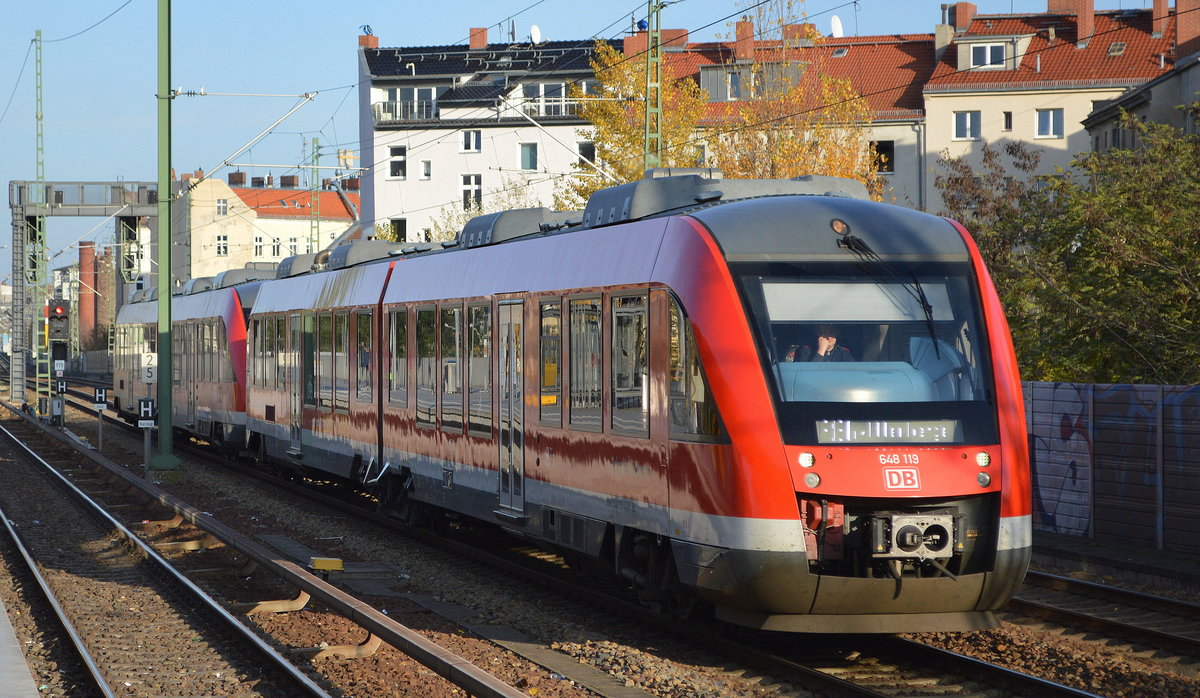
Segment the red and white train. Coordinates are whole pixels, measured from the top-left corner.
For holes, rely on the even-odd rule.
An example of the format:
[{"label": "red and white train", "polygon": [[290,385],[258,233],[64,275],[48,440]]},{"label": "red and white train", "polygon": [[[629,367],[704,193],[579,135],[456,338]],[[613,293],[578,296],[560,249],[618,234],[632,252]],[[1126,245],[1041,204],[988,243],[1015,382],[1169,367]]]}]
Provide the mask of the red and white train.
[{"label": "red and white train", "polygon": [[[358,481],[377,495],[383,508],[410,521],[443,512],[496,523],[585,565],[625,577],[650,601],[708,601],[718,618],[743,626],[797,632],[898,632],[987,628],[1023,578],[1031,551],[1030,481],[1021,387],[1003,310],[969,233],[952,221],[869,200],[860,184],[832,178],[762,181],[657,171],[640,181],[597,192],[583,212],[511,211],[474,218],[453,243],[410,246],[370,242],[336,248],[324,259],[292,258],[267,280],[198,282],[174,299],[175,421],[178,428],[281,467]],[[120,310],[114,392],[123,411],[148,391],[135,374],[154,319],[153,302],[134,302]]]}]

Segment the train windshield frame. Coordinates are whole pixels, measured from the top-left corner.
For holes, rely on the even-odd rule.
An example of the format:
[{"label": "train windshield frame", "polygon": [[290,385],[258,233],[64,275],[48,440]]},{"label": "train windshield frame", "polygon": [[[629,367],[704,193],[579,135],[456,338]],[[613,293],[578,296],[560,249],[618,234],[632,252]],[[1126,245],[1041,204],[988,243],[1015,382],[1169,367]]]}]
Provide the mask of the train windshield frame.
[{"label": "train windshield frame", "polygon": [[830,263],[776,262],[732,264],[749,314],[773,396],[785,444],[852,445],[934,445],[994,443],[998,437],[987,329],[983,322],[977,278],[969,262],[885,261]]}]

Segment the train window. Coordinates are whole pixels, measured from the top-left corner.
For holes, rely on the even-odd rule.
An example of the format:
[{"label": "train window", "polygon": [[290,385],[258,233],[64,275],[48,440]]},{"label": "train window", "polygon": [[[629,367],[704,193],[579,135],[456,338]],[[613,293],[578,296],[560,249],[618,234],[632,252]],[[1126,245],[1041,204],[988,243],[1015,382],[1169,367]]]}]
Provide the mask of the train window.
[{"label": "train window", "polygon": [[648,436],[649,423],[648,404],[649,339],[646,295],[613,297],[611,301],[612,325],[611,365],[611,426],[614,431],[640,436]]},{"label": "train window", "polygon": [[333,408],[333,354],[334,340],[333,315],[328,313],[318,313],[317,318],[317,355],[316,370],[318,391],[317,398],[318,407]]},{"label": "train window", "polygon": [[443,429],[451,431],[460,431],[463,423],[463,364],[462,357],[463,335],[463,310],[461,306],[443,306],[441,310],[440,338],[441,342],[440,384],[441,396],[441,422]]},{"label": "train window", "polygon": [[389,370],[389,400],[403,407],[407,407],[408,369],[408,313],[406,308],[401,308],[390,311],[389,316],[391,359]]},{"label": "train window", "polygon": [[490,437],[492,431],[491,347],[491,306],[476,306],[469,309],[468,390],[468,411],[469,429],[474,433]]},{"label": "train window", "polygon": [[335,372],[334,377],[334,406],[338,409],[349,409],[349,369],[350,365],[349,350],[349,315],[346,311],[335,314],[334,355]]},{"label": "train window", "polygon": [[570,353],[569,371],[570,387],[569,422],[572,427],[600,431],[602,427],[602,317],[601,300],[597,298],[571,300],[569,305],[570,341],[569,347]]},{"label": "train window", "polygon": [[275,318],[274,323],[275,332],[276,362],[273,371],[275,375],[275,387],[282,390],[286,384],[286,368],[288,361],[288,355],[286,350],[287,344],[287,325],[285,316],[281,314]]},{"label": "train window", "polygon": [[311,313],[304,313],[302,320],[302,342],[301,359],[303,374],[303,401],[305,405],[316,406],[316,367],[315,316]]},{"label": "train window", "polygon": [[561,304],[557,302],[541,303],[540,322],[540,360],[539,364],[540,406],[539,416],[543,423],[557,427],[562,426],[561,393]]},{"label": "train window", "polygon": [[417,309],[416,322],[416,350],[417,354],[416,377],[416,418],[418,425],[435,425],[436,391],[435,384],[437,372],[436,354],[437,346],[437,326],[436,313],[433,308]]},{"label": "train window", "polygon": [[256,318],[251,321],[248,330],[250,336],[248,337],[249,355],[247,370],[249,374],[249,384],[257,386],[261,385],[261,347],[260,349],[261,339],[260,320]]},{"label": "train window", "polygon": [[703,368],[692,327],[673,298],[670,308],[669,399],[670,430],[672,438],[721,435],[721,426],[715,402]]},{"label": "train window", "polygon": [[363,311],[356,315],[355,328],[355,364],[357,368],[356,374],[356,399],[361,400],[370,400],[372,396],[372,378],[371,363],[373,315],[370,311]]},{"label": "train window", "polygon": [[234,382],[233,368],[231,358],[230,346],[227,331],[223,322],[218,321],[220,350],[222,373],[222,381],[228,383]]},{"label": "train window", "polygon": [[256,368],[256,377],[258,384],[264,387],[272,387],[272,371],[268,371],[268,366],[273,367],[275,360],[275,339],[274,332],[269,329],[273,327],[273,318],[268,317],[258,321],[255,331],[256,343],[261,335],[261,353]]},{"label": "train window", "polygon": [[992,440],[996,423],[988,405],[991,389],[975,274],[969,264],[891,261],[872,264],[747,264],[741,278],[780,406],[779,416],[790,443],[977,443]]}]

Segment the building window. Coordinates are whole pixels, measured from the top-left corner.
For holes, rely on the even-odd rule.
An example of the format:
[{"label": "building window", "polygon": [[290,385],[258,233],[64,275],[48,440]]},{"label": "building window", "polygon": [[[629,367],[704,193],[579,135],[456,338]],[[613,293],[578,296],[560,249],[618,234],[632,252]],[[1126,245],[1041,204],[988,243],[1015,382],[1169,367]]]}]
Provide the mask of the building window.
[{"label": "building window", "polygon": [[481,152],[481,130],[464,130],[462,133],[462,152]]},{"label": "building window", "polygon": [[254,256],[259,257],[263,256],[264,246],[264,238],[261,236],[255,236],[253,250],[254,248]]},{"label": "building window", "polygon": [[403,179],[407,177],[407,165],[406,158],[407,146],[395,146],[390,148],[389,177]]},{"label": "building window", "polygon": [[228,256],[229,252],[228,235],[222,234],[218,234],[216,237],[216,256]]},{"label": "building window", "polygon": [[216,200],[216,215],[221,216],[228,215],[229,209],[228,203],[228,199],[220,198]]},{"label": "building window", "polygon": [[1011,131],[1013,122],[1013,113],[1010,111],[1003,111],[1003,131]]},{"label": "building window", "polygon": [[971,47],[971,68],[977,68],[981,67],[988,68],[1003,68],[1005,61],[1005,49],[1004,44],[979,44]]},{"label": "building window", "polygon": [[520,168],[523,170],[536,170],[538,166],[538,152],[536,143],[520,143]]},{"label": "building window", "polygon": [[980,137],[980,111],[954,112],[954,140],[978,140]]},{"label": "building window", "polygon": [[522,86],[522,99],[521,108],[528,116],[562,116],[566,110],[564,83],[527,83]]},{"label": "building window", "polygon": [[876,155],[876,171],[880,173],[895,173],[895,154],[894,141],[888,140],[886,141],[877,141],[873,143]]},{"label": "building window", "polygon": [[421,179],[426,180],[430,179],[432,170],[432,164],[430,160],[421,160]]},{"label": "building window", "polygon": [[390,219],[389,223],[391,236],[395,242],[407,242],[407,223],[406,219]]},{"label": "building window", "polygon": [[298,238],[294,237],[289,238],[289,243],[288,247],[289,251],[289,255],[294,255],[298,254]]},{"label": "building window", "polygon": [[577,142],[578,161],[580,165],[590,165],[596,161],[596,151],[594,142],[590,141]]},{"label": "building window", "polygon": [[482,194],[481,174],[469,174],[467,175],[462,175],[462,198],[464,210],[470,210],[473,206],[477,208],[481,206]]},{"label": "building window", "polygon": [[742,99],[742,78],[741,73],[735,72],[729,72],[727,76],[728,99],[732,101]]},{"label": "building window", "polygon": [[281,241],[277,238],[273,238],[271,248],[272,252],[271,253],[273,257],[279,257],[281,254]]},{"label": "building window", "polygon": [[1037,115],[1037,126],[1036,137],[1041,138],[1063,138],[1063,109],[1059,108],[1054,109],[1038,109],[1036,113]]}]

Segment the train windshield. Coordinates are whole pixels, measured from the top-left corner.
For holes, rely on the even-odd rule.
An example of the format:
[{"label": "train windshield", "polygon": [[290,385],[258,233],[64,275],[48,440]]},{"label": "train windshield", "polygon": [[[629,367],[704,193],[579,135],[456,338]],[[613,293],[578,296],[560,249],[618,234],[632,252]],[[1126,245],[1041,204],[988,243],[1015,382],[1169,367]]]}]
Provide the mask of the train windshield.
[{"label": "train windshield", "polygon": [[793,443],[977,443],[995,440],[995,422],[991,407],[991,379],[974,275],[968,264],[892,263],[817,265],[775,263],[748,265],[740,276],[774,388],[785,439]]}]

